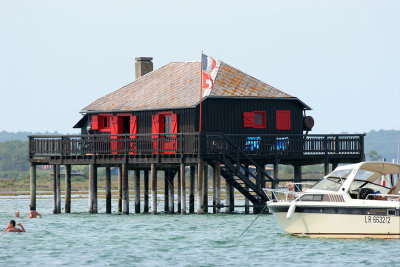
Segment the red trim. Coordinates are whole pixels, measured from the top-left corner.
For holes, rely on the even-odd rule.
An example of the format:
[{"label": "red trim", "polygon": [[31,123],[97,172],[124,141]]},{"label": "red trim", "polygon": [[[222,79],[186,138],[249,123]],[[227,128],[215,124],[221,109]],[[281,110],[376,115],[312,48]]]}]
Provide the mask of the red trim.
[{"label": "red trim", "polygon": [[252,112],[243,112],[243,126],[246,127],[254,127],[254,113]]},{"label": "red trim", "polygon": [[279,130],[291,130],[291,115],[290,110],[276,110],[276,129]]},{"label": "red trim", "polygon": [[98,115],[92,115],[92,120],[91,124],[92,122],[91,129],[93,130],[97,130],[99,129],[98,124]]},{"label": "red trim", "polygon": [[[266,128],[266,112],[264,111],[253,111],[254,117],[254,124],[253,128]],[[261,114],[262,116],[262,123],[261,125],[257,124],[255,124],[255,118],[256,114]]]}]

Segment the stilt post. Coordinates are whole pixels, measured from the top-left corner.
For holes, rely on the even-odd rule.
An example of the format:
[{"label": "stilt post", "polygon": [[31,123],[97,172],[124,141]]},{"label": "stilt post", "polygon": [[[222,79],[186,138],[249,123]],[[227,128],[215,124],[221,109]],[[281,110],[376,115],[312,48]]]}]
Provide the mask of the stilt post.
[{"label": "stilt post", "polygon": [[98,212],[97,193],[97,166],[94,164],[89,164],[89,213],[96,213]]},{"label": "stilt post", "polygon": [[170,208],[169,207],[169,175],[169,171],[167,170],[165,170],[164,181],[164,210],[165,212],[169,212]]},{"label": "stilt post", "polygon": [[118,212],[121,213],[122,213],[122,168],[121,164],[118,168]]},{"label": "stilt post", "polygon": [[30,166],[30,206],[36,209],[36,165],[35,165],[31,163]]},{"label": "stilt post", "polygon": [[65,165],[65,213],[71,213],[71,165]]},{"label": "stilt post", "polygon": [[190,182],[189,199],[189,213],[194,213],[194,209],[195,203],[194,205],[195,199],[195,166],[190,166]]},{"label": "stilt post", "polygon": [[208,165],[206,164],[204,164],[204,169],[203,173],[204,177],[203,194],[202,192],[203,201],[202,206],[203,204],[203,211],[204,213],[208,213]]},{"label": "stilt post", "polygon": [[221,183],[220,166],[220,162],[218,161],[216,161],[215,169],[214,169],[216,181],[216,213],[220,213],[221,211],[221,207],[220,209],[221,203]]},{"label": "stilt post", "polygon": [[177,212],[179,213],[181,212],[182,202],[181,203],[182,199],[182,193],[181,189],[182,191],[181,185],[182,187],[181,182],[181,168],[178,169],[177,178],[177,185],[178,197]]},{"label": "stilt post", "polygon": [[123,163],[121,168],[122,170],[122,214],[129,214],[129,188],[128,175],[128,171],[127,164],[125,163]]},{"label": "stilt post", "polygon": [[181,178],[180,176],[181,184],[181,211],[180,209],[181,214],[186,214],[186,190],[185,167],[184,163],[181,163],[180,166],[180,172]]},{"label": "stilt post", "polygon": [[148,213],[149,211],[149,170],[144,170],[144,203],[144,213]]},{"label": "stilt post", "polygon": [[174,183],[173,170],[171,169],[169,169],[168,173],[168,182],[169,190],[168,188],[169,198],[169,212],[170,214],[174,214],[175,210],[174,209]]},{"label": "stilt post", "polygon": [[135,170],[134,173],[134,185],[135,203],[135,213],[140,213],[140,170]]},{"label": "stilt post", "polygon": [[157,214],[157,173],[156,164],[152,163],[154,164],[151,164],[151,175],[152,193],[152,204],[151,206],[152,210],[152,214]]},{"label": "stilt post", "polygon": [[112,195],[111,192],[111,171],[110,167],[106,167],[105,170],[106,179],[105,183],[106,189],[106,212],[107,214],[111,214]]},{"label": "stilt post", "polygon": [[201,160],[198,164],[197,190],[197,212],[198,214],[202,214],[203,210],[202,203],[202,197],[204,182],[204,167],[203,169],[204,164]]}]

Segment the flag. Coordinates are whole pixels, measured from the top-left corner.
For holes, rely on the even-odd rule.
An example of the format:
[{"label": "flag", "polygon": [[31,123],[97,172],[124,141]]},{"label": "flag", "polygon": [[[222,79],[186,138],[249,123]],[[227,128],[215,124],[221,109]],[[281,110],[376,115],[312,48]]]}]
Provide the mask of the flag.
[{"label": "flag", "polygon": [[211,57],[204,54],[202,54],[202,70],[205,71],[211,71],[216,67],[216,63],[215,59]]},{"label": "flag", "polygon": [[211,77],[212,76],[203,72],[202,75],[202,88],[207,89],[212,89],[213,87],[213,81]]}]

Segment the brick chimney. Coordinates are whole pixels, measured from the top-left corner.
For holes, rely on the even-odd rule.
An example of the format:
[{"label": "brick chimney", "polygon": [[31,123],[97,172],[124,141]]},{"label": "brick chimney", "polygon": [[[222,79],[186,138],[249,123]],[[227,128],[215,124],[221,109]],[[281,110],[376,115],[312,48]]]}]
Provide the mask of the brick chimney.
[{"label": "brick chimney", "polygon": [[151,57],[136,57],[135,60],[136,60],[135,65],[135,79],[137,79],[142,76],[152,71],[153,71],[153,61],[152,63],[153,58]]}]

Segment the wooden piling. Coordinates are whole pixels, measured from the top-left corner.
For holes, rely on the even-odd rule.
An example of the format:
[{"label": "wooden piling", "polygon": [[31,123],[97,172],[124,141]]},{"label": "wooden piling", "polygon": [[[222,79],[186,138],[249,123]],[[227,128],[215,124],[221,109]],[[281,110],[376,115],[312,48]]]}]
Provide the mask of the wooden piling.
[{"label": "wooden piling", "polygon": [[[301,183],[302,181],[302,166],[298,165],[294,165],[294,182],[297,183]],[[297,185],[296,185],[294,189],[296,190],[294,191],[300,191],[302,190],[302,186],[303,185],[299,184]]]},{"label": "wooden piling", "polygon": [[121,167],[122,171],[122,214],[129,214],[129,188],[128,175],[128,171],[127,164],[125,163],[123,163]]},{"label": "wooden piling", "polygon": [[97,193],[97,166],[94,164],[89,164],[89,213],[96,213],[98,212]]},{"label": "wooden piling", "polygon": [[182,202],[181,204],[182,199],[181,184],[181,168],[179,168],[177,175],[177,186],[178,196],[177,211],[178,213],[181,212],[181,206]]},{"label": "wooden piling", "polygon": [[231,185],[229,184],[228,180],[224,180],[226,181],[225,194],[226,192],[225,209],[225,213],[229,214],[230,212],[231,201],[231,197],[230,195],[232,191],[231,189]]},{"label": "wooden piling", "polygon": [[122,213],[122,166],[118,166],[118,212],[121,213]]},{"label": "wooden piling", "polygon": [[216,201],[216,175],[215,166],[213,169],[213,170],[212,189],[213,187],[213,211],[212,211],[215,215],[216,211],[216,204],[217,206]]},{"label": "wooden piling", "polygon": [[57,214],[57,168],[56,166],[58,165],[53,165],[53,214]]},{"label": "wooden piling", "polygon": [[202,192],[203,201],[202,206],[203,204],[203,211],[204,213],[208,213],[208,165],[206,164],[204,164],[204,168],[203,173],[204,177],[203,194]]},{"label": "wooden piling", "polygon": [[195,191],[195,166],[190,166],[190,181],[189,198],[189,213],[194,213]]},{"label": "wooden piling", "polygon": [[232,213],[234,212],[235,200],[234,195],[235,197],[234,192],[234,187],[232,186],[230,186],[230,194],[229,192],[230,200],[230,204],[229,209],[231,214]]},{"label": "wooden piling", "polygon": [[[248,198],[245,197],[245,214],[249,214],[249,202]],[[247,178],[249,179],[249,165],[247,164],[246,163],[244,172]],[[245,188],[248,193],[249,191],[249,186],[246,184]]]},{"label": "wooden piling", "polygon": [[144,213],[148,213],[149,211],[149,170],[144,170],[144,203]]},{"label": "wooden piling", "polygon": [[214,170],[215,174],[216,186],[216,213],[220,213],[221,211],[220,204],[221,206],[221,183],[220,166],[220,162],[218,161],[216,161],[216,165]]},{"label": "wooden piling", "polygon": [[105,183],[106,189],[106,212],[107,214],[111,214],[112,195],[111,192],[111,171],[110,167],[106,167],[105,170],[106,179]]},{"label": "wooden piling", "polygon": [[31,163],[30,166],[30,206],[36,209],[36,165],[35,165]]},{"label": "wooden piling", "polygon": [[152,163],[154,164],[151,164],[151,175],[152,193],[152,204],[151,206],[152,210],[152,214],[157,214],[157,173],[156,164]]},{"label": "wooden piling", "polygon": [[71,165],[65,165],[65,213],[71,213]]},{"label": "wooden piling", "polygon": [[135,203],[135,213],[140,213],[140,170],[135,170],[134,173],[134,185]]},{"label": "wooden piling", "polygon": [[164,172],[164,212],[169,212],[169,184],[168,186],[169,180],[169,172],[170,171],[166,170]]},{"label": "wooden piling", "polygon": [[171,169],[169,169],[168,174],[169,172],[168,179],[168,186],[169,186],[168,190],[169,196],[169,212],[170,214],[174,214],[175,210],[174,209],[174,183],[173,170]]},{"label": "wooden piling", "polygon": [[184,163],[181,163],[180,165],[180,169],[181,191],[181,211],[180,209],[181,214],[186,214],[186,181],[185,176],[186,178],[185,171],[185,167]]},{"label": "wooden piling", "polygon": [[324,164],[324,174],[327,175],[330,173],[329,167],[329,163],[327,160]]},{"label": "wooden piling", "polygon": [[203,212],[202,201],[202,197],[204,182],[204,170],[203,165],[204,167],[203,161],[200,161],[198,164],[197,190],[197,212],[198,214],[202,214]]}]

